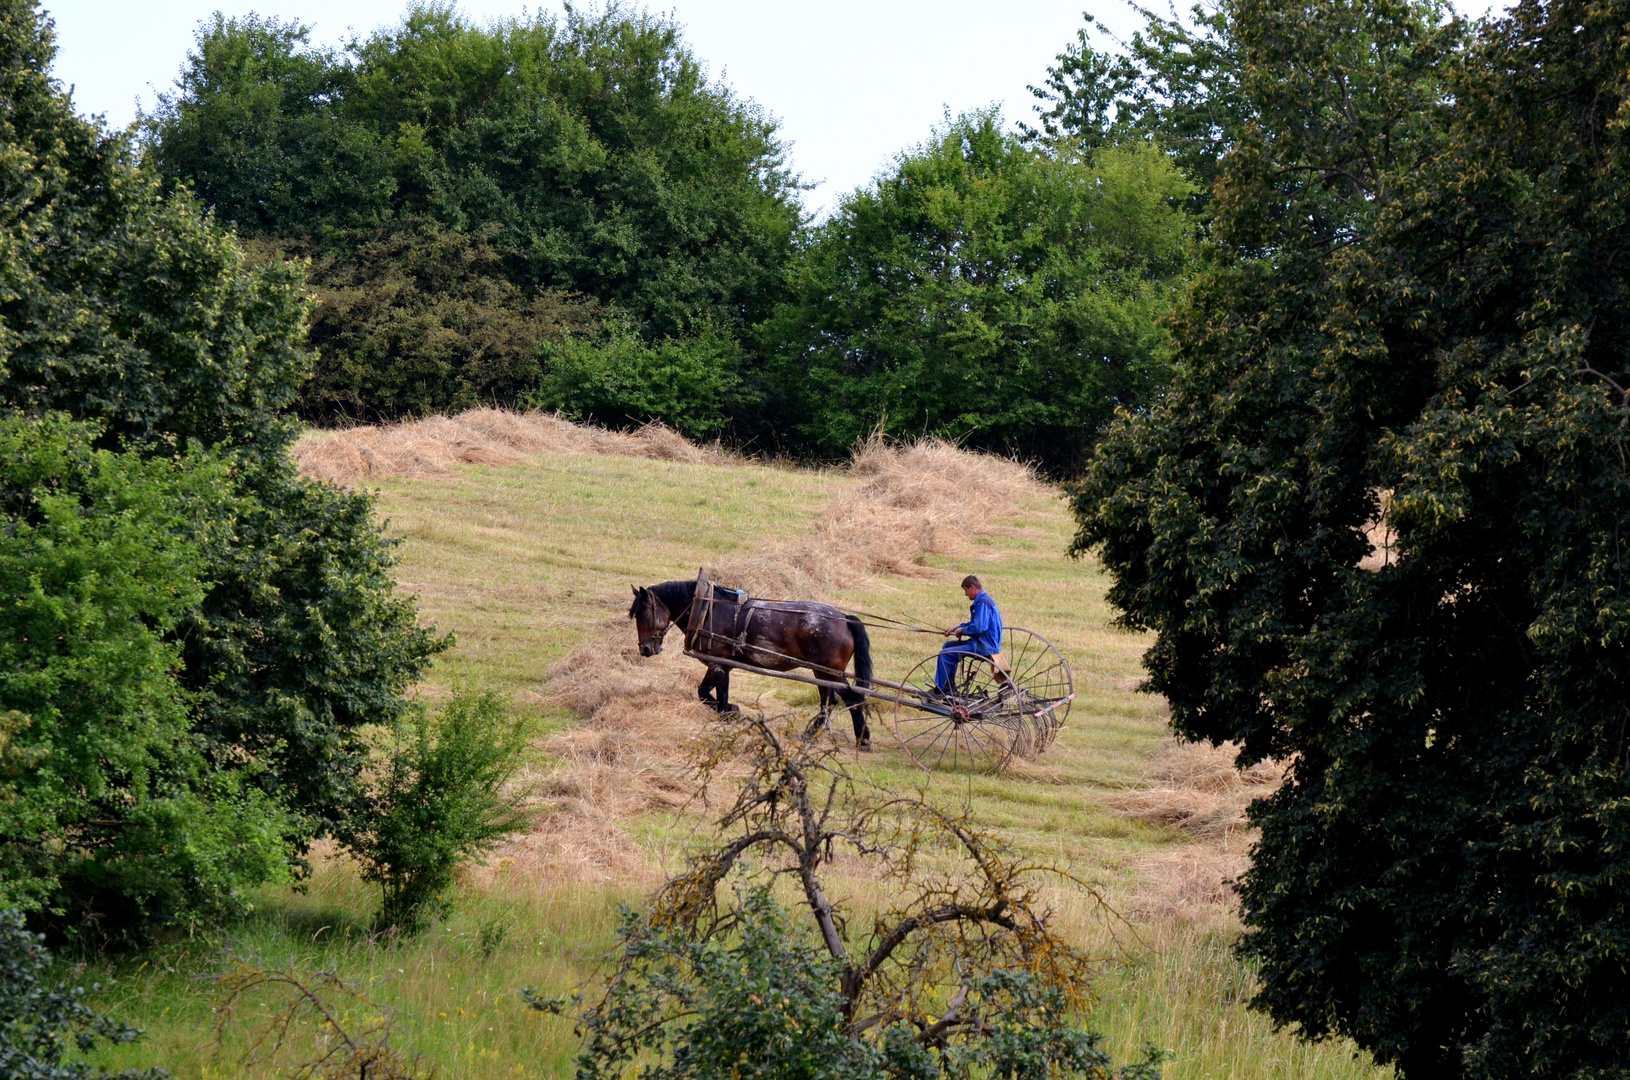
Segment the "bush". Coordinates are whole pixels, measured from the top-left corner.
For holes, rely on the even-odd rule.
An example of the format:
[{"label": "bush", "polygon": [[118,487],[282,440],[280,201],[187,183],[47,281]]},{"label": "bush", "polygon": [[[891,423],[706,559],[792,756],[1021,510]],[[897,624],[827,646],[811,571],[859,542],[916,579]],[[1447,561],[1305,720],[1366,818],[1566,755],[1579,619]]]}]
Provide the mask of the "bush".
[{"label": "bush", "polygon": [[105,933],[214,918],[240,908],[245,888],[284,874],[284,837],[297,823],[252,783],[259,771],[252,762],[212,763],[201,750],[193,729],[192,698],[180,684],[180,649],[171,636],[202,597],[200,549],[230,524],[231,497],[223,469],[202,454],[171,461],[92,449],[98,428],[53,417],[37,420],[0,418],[0,642],[0,708],[12,716],[7,756],[24,758],[0,782],[0,902],[99,922]]},{"label": "bush", "polygon": [[490,694],[456,698],[434,715],[418,708],[392,730],[379,749],[377,775],[341,836],[346,845],[362,861],[365,879],[380,884],[384,896],[378,923],[410,934],[448,909],[447,893],[461,864],[521,828],[526,819],[515,794],[503,791],[519,766],[525,735],[520,723],[508,721],[500,700]]},{"label": "bush", "polygon": [[571,339],[541,346],[543,371],[531,403],[541,408],[560,411],[572,418],[620,428],[659,420],[692,439],[716,438],[744,404],[738,372],[740,350],[734,341],[706,324],[697,335],[647,344],[627,327],[617,327],[598,341]]},{"label": "bush", "polygon": [[141,1031],[92,1010],[81,1002],[85,991],[81,987],[46,989],[42,981],[52,964],[41,937],[26,931],[23,915],[15,910],[0,911],[0,1075],[15,1080],[162,1080],[170,1074],[161,1069],[128,1070],[112,1075],[68,1059],[76,1051],[83,1054],[100,1043],[129,1044],[139,1040]]},{"label": "bush", "polygon": [[476,237],[422,223],[383,230],[341,255],[310,244],[251,242],[254,248],[313,257],[309,278],[314,302],[309,339],[319,354],[311,378],[301,390],[300,412],[312,421],[373,420],[457,411],[486,403],[516,404],[535,389],[540,374],[539,345],[593,329],[599,322],[599,308],[591,301],[544,289],[531,296],[506,278],[502,256],[490,233]]}]

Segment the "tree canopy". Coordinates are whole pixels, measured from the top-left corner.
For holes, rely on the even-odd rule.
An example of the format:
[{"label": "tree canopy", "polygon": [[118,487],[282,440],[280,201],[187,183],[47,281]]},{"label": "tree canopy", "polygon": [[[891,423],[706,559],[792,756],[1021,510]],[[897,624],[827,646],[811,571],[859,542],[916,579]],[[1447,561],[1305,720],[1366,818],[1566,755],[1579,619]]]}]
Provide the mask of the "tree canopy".
[{"label": "tree canopy", "polygon": [[1190,186],[1158,151],[1136,146],[1106,149],[1090,161],[1025,145],[989,111],[957,118],[899,161],[875,186],[847,197],[810,240],[793,273],[793,297],[762,330],[769,365],[768,394],[781,438],[808,452],[837,457],[879,425],[890,434],[941,432],[984,447],[1022,454],[1063,473],[1076,467],[1115,407],[1144,404],[1165,378],[1165,339],[1154,323],[1169,304],[1187,261],[1189,222],[1177,205]]},{"label": "tree canopy", "polygon": [[541,14],[477,27],[444,3],[413,4],[400,24],[353,41],[345,51],[313,48],[299,22],[218,16],[204,26],[175,86],[146,121],[148,155],[162,174],[249,236],[296,239],[346,253],[383,235],[432,228],[478,236],[498,256],[490,272],[531,299],[545,289],[581,294],[618,307],[656,337],[682,332],[701,317],[731,328],[756,321],[774,304],[800,210],[775,123],[763,110],[710,79],[669,19],[612,5],[592,14],[569,9],[564,18]]},{"label": "tree canopy", "polygon": [[1100,551],[1126,624],[1158,632],[1145,663],[1184,736],[1240,743],[1244,762],[1275,755],[1291,762],[1285,786],[1252,814],[1263,833],[1241,887],[1245,953],[1261,962],[1260,1006],[1307,1035],[1346,1034],[1409,1077],[1621,1076],[1630,1026],[1630,907],[1625,898],[1630,773],[1625,767],[1628,595],[1619,538],[1630,519],[1625,277],[1627,47],[1623,6],[1527,0],[1471,35],[1431,5],[1329,2],[1292,10],[1249,0],[1222,8],[1252,120],[1220,163],[1213,201],[1215,246],[1174,326],[1176,378],[1156,409],[1118,422],[1078,493],[1079,547]]}]

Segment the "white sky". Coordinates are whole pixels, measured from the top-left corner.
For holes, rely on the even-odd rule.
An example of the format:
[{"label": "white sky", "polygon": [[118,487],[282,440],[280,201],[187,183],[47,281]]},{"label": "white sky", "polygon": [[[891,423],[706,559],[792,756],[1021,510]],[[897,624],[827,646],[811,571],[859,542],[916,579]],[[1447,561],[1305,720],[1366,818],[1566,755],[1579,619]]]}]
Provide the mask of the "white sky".
[{"label": "white sky", "polygon": [[[778,117],[792,146],[792,165],[817,188],[805,196],[812,211],[829,208],[840,194],[866,183],[901,150],[922,140],[943,115],[1000,103],[1010,123],[1033,116],[1027,85],[1040,83],[1052,58],[1073,40],[1085,8],[1114,32],[1125,35],[1142,22],[1119,0],[807,0],[653,0],[644,6],[673,13],[686,29],[686,38],[713,73]],[[313,27],[313,39],[327,44],[398,21],[407,5],[400,0],[43,0],[58,29],[57,77],[71,86],[80,112],[104,114],[115,127],[132,121],[138,102],[151,108],[156,93],[171,86],[200,22],[216,11],[298,17]],[[464,0],[461,9],[478,20],[521,13],[521,0]],[[532,1],[533,10],[559,10],[558,0]],[[1461,9],[1486,10],[1486,0],[1461,0]]]}]

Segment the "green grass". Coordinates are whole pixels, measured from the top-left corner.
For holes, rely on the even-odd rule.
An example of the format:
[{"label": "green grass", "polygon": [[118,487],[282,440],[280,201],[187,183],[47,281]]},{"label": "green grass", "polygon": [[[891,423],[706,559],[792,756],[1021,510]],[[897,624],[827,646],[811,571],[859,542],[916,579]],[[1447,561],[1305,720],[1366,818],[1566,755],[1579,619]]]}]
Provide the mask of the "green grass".
[{"label": "green grass", "polygon": [[[694,575],[698,566],[761,550],[779,538],[796,536],[848,480],[840,473],[582,456],[554,456],[506,468],[464,467],[453,477],[385,481],[379,504],[402,542],[399,581],[418,596],[425,619],[458,634],[458,646],[439,663],[424,691],[432,697],[458,685],[494,688],[534,716],[545,731],[574,721],[545,700],[544,675],[552,663],[623,615],[631,585]],[[99,1003],[149,1031],[143,1043],[110,1056],[110,1065],[161,1063],[180,1078],[246,1075],[237,1063],[255,1009],[217,1047],[211,1041],[211,977],[234,955],[331,969],[370,985],[377,1000],[396,1011],[396,1042],[447,1077],[568,1076],[575,1047],[569,1024],[525,1009],[520,987],[564,994],[589,976],[612,942],[618,903],[638,904],[643,892],[634,883],[515,880],[465,888],[450,919],[407,943],[374,940],[365,929],[376,899],[346,863],[323,862],[306,892],[268,888],[252,918],[220,935],[175,941],[106,970],[118,978]],[[1035,765],[1001,777],[935,776],[930,783],[940,799],[963,803],[1018,848],[1067,864],[1118,905],[1137,887],[1140,858],[1193,840],[1178,831],[1127,819],[1106,808],[1103,796],[1136,785],[1167,733],[1162,703],[1134,692],[1146,639],[1114,629],[1097,568],[1064,557],[1071,526],[1062,501],[1043,499],[1025,508],[1011,535],[982,537],[958,558],[931,557],[932,578],[882,578],[834,597],[839,603],[943,626],[963,619],[967,606],[955,583],[966,571],[980,574],[1009,620],[1051,638],[1073,663],[1079,697],[1058,743]],[[1060,897],[1061,919],[1075,937],[1106,956],[1094,1021],[1124,1059],[1146,1040],[1174,1050],[1169,1079],[1388,1076],[1356,1059],[1349,1044],[1304,1045],[1246,1009],[1251,974],[1229,954],[1230,926],[1147,925],[1119,933],[1081,897]],[[918,786],[923,774],[887,743],[887,710],[876,727],[880,752],[855,761],[857,772],[887,785]],[[879,674],[898,677],[939,646],[937,638],[880,632],[873,635]],[[651,848],[686,842],[699,821],[651,815],[629,830]],[[737,674],[734,700],[773,690],[785,702],[812,703],[814,690]],[[306,1042],[248,1076],[277,1076],[311,1047],[315,1029],[301,1029]]]}]

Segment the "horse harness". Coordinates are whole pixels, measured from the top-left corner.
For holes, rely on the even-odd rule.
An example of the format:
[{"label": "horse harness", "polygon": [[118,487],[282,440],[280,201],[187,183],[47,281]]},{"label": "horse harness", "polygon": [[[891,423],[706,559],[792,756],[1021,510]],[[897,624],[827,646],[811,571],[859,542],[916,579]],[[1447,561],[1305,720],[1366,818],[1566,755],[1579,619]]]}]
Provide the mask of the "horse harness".
[{"label": "horse harness", "polygon": [[[695,613],[698,597],[702,600],[700,616],[692,619],[686,642],[687,650],[694,651],[698,641],[704,634],[710,639],[727,638],[731,643],[730,659],[739,659],[747,649],[746,642],[757,608],[748,603],[749,597],[745,590],[725,588],[711,582],[703,570],[698,576],[696,587],[689,610]],[[730,634],[726,635],[715,632],[712,625],[714,604],[721,594],[729,594],[730,598],[723,601],[735,607],[731,620]]]}]

